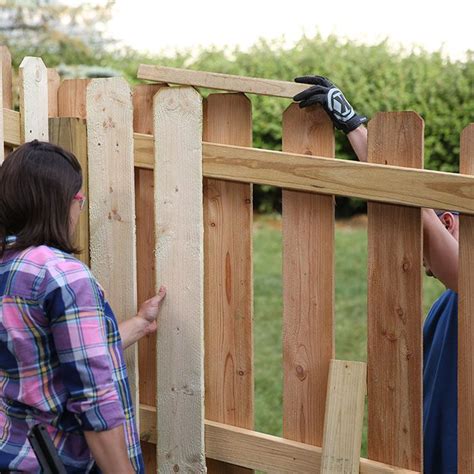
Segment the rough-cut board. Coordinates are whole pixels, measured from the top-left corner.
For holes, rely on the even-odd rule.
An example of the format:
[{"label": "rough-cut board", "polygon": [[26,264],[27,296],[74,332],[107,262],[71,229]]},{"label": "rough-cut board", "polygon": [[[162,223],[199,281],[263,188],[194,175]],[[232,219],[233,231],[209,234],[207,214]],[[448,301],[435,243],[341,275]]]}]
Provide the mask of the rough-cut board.
[{"label": "rough-cut board", "polygon": [[3,108],[3,122],[4,142],[8,144],[13,146],[17,146],[21,144],[20,113],[9,109]]},{"label": "rough-cut board", "polygon": [[[203,173],[205,177],[235,181],[270,185],[295,190],[355,197],[369,200],[413,206],[457,210],[474,215],[474,177],[452,173],[410,169],[397,166],[388,166],[344,160],[335,160],[317,156],[311,157],[297,154],[209,143],[203,142]],[[152,170],[153,137],[135,133],[136,166]]]},{"label": "rough-cut board", "polygon": [[[89,164],[90,258],[92,271],[102,285],[119,321],[125,320],[136,315],[136,263],[134,193],[132,106],[130,89],[126,81],[120,78],[92,80],[87,91],[87,123]],[[138,401],[138,385],[137,344],[125,350],[125,355],[132,397],[136,409]]]},{"label": "rough-cut board", "polygon": [[362,362],[352,362],[332,359],[330,366],[327,394],[326,411],[324,425],[324,437],[322,449],[321,473],[328,474],[359,474],[360,455],[366,391],[366,364]]},{"label": "rough-cut board", "polygon": [[[474,216],[461,215],[460,220],[459,247],[459,272],[458,287],[459,293],[458,340],[458,474],[469,474],[474,472],[474,356],[472,348],[474,336]],[[474,124],[470,124],[461,134],[460,171],[465,174],[474,174]]]},{"label": "rough-cut board", "polygon": [[[205,360],[206,418],[211,420],[251,429],[253,428],[253,349],[252,326],[253,292],[252,269],[252,185],[205,179],[204,186],[205,276],[205,328],[206,356]],[[211,94],[206,100],[204,118],[204,139],[211,142],[244,146],[252,146],[252,108],[249,99],[244,94]],[[215,461],[208,462],[208,471],[218,473],[231,468]],[[245,469],[233,467],[232,472],[249,472]]]},{"label": "rough-cut board", "polygon": [[40,58],[30,57],[25,57],[21,63],[19,69],[20,83],[20,104],[22,141],[27,142],[36,139],[43,141],[48,141],[48,77],[47,70],[43,62]]},{"label": "rough-cut board", "polygon": [[[205,420],[205,431],[206,451],[208,456],[215,459],[253,469],[257,469],[270,473],[302,474],[319,472],[321,465],[322,448],[241,428]],[[140,413],[141,438],[156,444],[155,408],[141,404]],[[360,474],[416,474],[416,472],[361,458],[360,463]]]},{"label": "rough-cut board", "polygon": [[[51,118],[49,121],[50,141],[73,153],[80,162],[82,169],[83,182],[82,189],[86,196],[89,196],[88,179],[87,152],[87,133],[86,124],[84,120],[76,118]],[[80,215],[79,224],[76,229],[76,233],[74,239],[81,252],[77,257],[87,265],[89,265],[89,209],[86,204]]]},{"label": "rough-cut board", "polygon": [[58,115],[61,117],[71,117],[86,118],[86,95],[87,87],[90,82],[90,79],[69,79],[63,81],[59,87],[58,92]]},{"label": "rough-cut board", "polygon": [[3,102],[3,107],[10,109],[14,108],[13,107],[13,97],[12,80],[12,76],[11,55],[9,49],[5,46],[0,46],[0,58],[2,73],[2,80],[3,88],[2,92]]},{"label": "rough-cut board", "polygon": [[204,391],[203,296],[203,220],[202,197],[202,98],[193,88],[164,88],[157,93],[154,100],[154,128],[156,163],[155,167],[156,277],[157,286],[163,284],[169,289],[161,311],[160,326],[157,336],[157,431],[167,435],[158,437],[157,456],[159,472],[205,472],[204,441]]},{"label": "rough-cut board", "polygon": [[[155,242],[154,207],[154,179],[153,170],[135,168],[135,194],[136,224],[137,254],[137,290],[138,306],[155,294],[155,261],[153,253]],[[156,405],[156,334],[150,334],[138,342],[138,362],[140,386],[139,388],[140,402],[150,405]],[[133,127],[135,132],[151,134],[153,130],[153,96],[163,86],[148,84],[136,86],[133,91]],[[142,442],[142,448],[146,472],[156,472],[156,445],[150,443]]]},{"label": "rough-cut board", "polygon": [[58,117],[58,88],[59,90],[61,80],[59,74],[56,69],[52,68],[47,68],[48,86],[48,117]]},{"label": "rough-cut board", "polygon": [[172,84],[187,85],[212,89],[216,89],[233,92],[240,92],[290,98],[309,87],[308,85],[291,82],[247,77],[174,68],[141,64],[139,67],[137,77],[142,79]]},{"label": "rough-cut board", "polygon": [[[369,202],[368,211],[368,409],[368,452],[371,459],[415,470],[421,470],[422,464],[422,240],[421,210]],[[422,168],[423,164],[423,135],[424,125],[422,119],[414,112],[377,113],[369,125],[368,160],[374,163],[384,163]]]},{"label": "rough-cut board", "polygon": [[[282,201],[283,257],[283,363],[284,373],[283,396],[283,434],[285,438],[320,446],[322,442],[328,372],[330,360],[334,357],[334,196],[324,196],[293,191],[283,191]],[[301,110],[297,104],[293,104],[283,113],[283,150],[308,155],[314,154],[329,157],[334,156],[334,136],[332,123],[325,112],[318,107]]]}]

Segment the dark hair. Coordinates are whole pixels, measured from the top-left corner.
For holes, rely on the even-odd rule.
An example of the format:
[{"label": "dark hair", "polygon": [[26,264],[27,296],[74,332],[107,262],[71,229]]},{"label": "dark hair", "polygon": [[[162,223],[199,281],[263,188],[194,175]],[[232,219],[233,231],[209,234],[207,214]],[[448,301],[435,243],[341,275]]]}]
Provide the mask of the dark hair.
[{"label": "dark hair", "polygon": [[6,237],[12,235],[16,236],[16,241],[7,248],[22,249],[32,246],[48,245],[69,253],[78,252],[73,244],[69,229],[70,206],[74,196],[81,189],[82,183],[81,166],[74,155],[50,143],[34,140],[19,147],[8,156],[0,168],[0,257],[4,253],[6,246]]}]

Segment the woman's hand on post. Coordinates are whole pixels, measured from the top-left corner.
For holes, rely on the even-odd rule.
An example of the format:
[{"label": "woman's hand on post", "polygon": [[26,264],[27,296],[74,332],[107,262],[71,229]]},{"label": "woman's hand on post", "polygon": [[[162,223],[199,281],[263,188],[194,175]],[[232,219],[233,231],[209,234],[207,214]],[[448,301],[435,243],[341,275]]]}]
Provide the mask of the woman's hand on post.
[{"label": "woman's hand on post", "polygon": [[157,295],[147,300],[141,305],[139,310],[137,314],[137,317],[142,319],[144,323],[145,335],[155,332],[157,329],[157,319],[164,299],[166,295],[166,288],[163,286],[161,286]]}]

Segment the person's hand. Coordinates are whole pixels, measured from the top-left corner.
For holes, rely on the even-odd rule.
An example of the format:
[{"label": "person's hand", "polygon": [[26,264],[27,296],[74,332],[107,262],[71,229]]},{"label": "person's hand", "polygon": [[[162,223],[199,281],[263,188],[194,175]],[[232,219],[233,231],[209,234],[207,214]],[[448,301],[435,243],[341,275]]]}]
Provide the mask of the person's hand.
[{"label": "person's hand", "polygon": [[157,295],[147,300],[141,305],[137,315],[138,318],[142,318],[147,323],[145,329],[146,334],[149,334],[155,332],[157,328],[157,319],[164,299],[166,295],[166,288],[163,286],[161,286]]},{"label": "person's hand", "polygon": [[321,76],[304,76],[295,78],[295,82],[307,84],[312,86],[293,97],[294,101],[299,102],[299,106],[302,108],[317,104],[321,104],[331,119],[335,127],[347,134],[366,122],[367,118],[356,113],[341,91],[330,81],[326,78]]}]

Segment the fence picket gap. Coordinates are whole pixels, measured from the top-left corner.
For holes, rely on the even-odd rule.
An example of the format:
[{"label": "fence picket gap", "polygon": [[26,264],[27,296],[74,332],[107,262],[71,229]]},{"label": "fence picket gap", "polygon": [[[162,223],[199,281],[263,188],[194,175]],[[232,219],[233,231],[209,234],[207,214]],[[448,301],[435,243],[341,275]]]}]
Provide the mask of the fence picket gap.
[{"label": "fence picket gap", "polygon": [[[90,259],[92,271],[102,286],[119,322],[135,316],[137,310],[136,295],[136,261],[134,200],[132,106],[130,89],[126,81],[120,78],[92,80],[87,90],[87,123],[89,164]],[[137,344],[125,350],[125,356],[133,404],[137,414],[138,402],[138,385]]]},{"label": "fence picket gap", "polygon": [[[422,254],[421,209],[368,202],[368,413],[368,451],[370,459],[418,471],[422,469]],[[414,112],[377,113],[369,124],[368,161],[376,163],[421,168],[423,164],[423,120]]]},{"label": "fence picket gap", "polygon": [[[322,445],[328,374],[330,361],[334,355],[334,197],[283,190],[282,198],[283,254],[283,362],[284,374],[283,397],[283,433],[286,438],[318,446]],[[283,151],[320,155],[333,158],[335,149],[333,127],[329,118],[322,108],[317,107],[301,110],[297,104],[293,104],[283,113]]]},{"label": "fence picket gap", "polygon": [[160,314],[160,329],[157,336],[157,430],[167,436],[158,436],[157,459],[159,472],[205,472],[204,427],[204,411],[203,268],[202,152],[202,99],[198,92],[191,88],[163,88],[154,97],[155,174],[155,251],[156,279],[157,285],[165,284],[169,290]]},{"label": "fence picket gap", "polygon": [[[473,319],[474,311],[474,217],[462,214],[460,218],[459,243],[459,266],[458,335],[458,470],[459,474],[469,474],[474,472],[474,355],[472,349],[472,342],[474,338],[474,323]],[[460,164],[460,172],[466,174],[474,174],[474,124],[470,124],[463,131],[461,135]]]},{"label": "fence picket gap", "polygon": [[20,85],[20,108],[22,139],[23,143],[36,139],[43,141],[49,141],[48,124],[48,77],[47,70],[41,58],[31,57],[25,57],[21,63],[19,69]]}]

